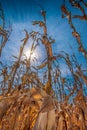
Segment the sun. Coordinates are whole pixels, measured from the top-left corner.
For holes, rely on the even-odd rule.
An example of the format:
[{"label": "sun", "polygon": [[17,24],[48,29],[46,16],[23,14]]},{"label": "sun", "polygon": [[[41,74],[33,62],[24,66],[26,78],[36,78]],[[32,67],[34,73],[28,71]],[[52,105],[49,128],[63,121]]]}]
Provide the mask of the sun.
[{"label": "sun", "polygon": [[45,54],[45,49],[41,47],[43,46],[36,47],[33,51],[32,48],[32,44],[31,44],[29,45],[28,45],[24,48],[23,53],[23,59],[25,59],[29,60],[30,59],[32,63],[35,62],[33,63],[39,62],[37,64],[41,63],[44,59],[46,57]]},{"label": "sun", "polygon": [[31,58],[31,60],[38,59],[38,54],[36,50],[35,49],[32,53],[30,49],[26,49],[24,52],[24,54],[26,58],[27,59]]}]

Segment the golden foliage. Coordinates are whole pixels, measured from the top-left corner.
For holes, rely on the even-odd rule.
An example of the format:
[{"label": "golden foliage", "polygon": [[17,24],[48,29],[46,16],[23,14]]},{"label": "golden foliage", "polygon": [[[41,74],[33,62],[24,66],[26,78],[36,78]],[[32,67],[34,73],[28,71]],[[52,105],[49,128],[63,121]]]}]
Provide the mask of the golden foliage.
[{"label": "golden foliage", "polygon": [[[21,130],[29,130],[27,129],[34,130],[51,130],[51,129],[55,130],[59,129],[61,130],[70,129],[75,130],[76,127],[80,128],[82,130],[86,130],[87,126],[87,119],[86,121],[87,112],[86,107],[87,109],[87,104],[85,104],[85,100],[82,99],[84,98],[78,98],[81,96],[83,97],[82,92],[83,91],[79,91],[79,93],[74,100],[75,104],[74,105],[70,104],[66,104],[62,103],[63,104],[57,103],[59,102],[47,94],[46,93],[45,91],[40,89],[41,88],[34,88],[34,86],[32,89],[25,91],[24,89],[22,94],[21,90],[16,90],[15,88],[14,94],[11,96],[8,95],[6,98],[6,96],[2,96],[0,100],[0,129],[3,130],[7,129],[12,130],[12,129],[16,130],[20,129]],[[82,105],[81,101],[83,102],[83,106],[81,107],[79,103],[79,107],[77,102],[81,103]],[[60,104],[60,109],[59,107]]]}]

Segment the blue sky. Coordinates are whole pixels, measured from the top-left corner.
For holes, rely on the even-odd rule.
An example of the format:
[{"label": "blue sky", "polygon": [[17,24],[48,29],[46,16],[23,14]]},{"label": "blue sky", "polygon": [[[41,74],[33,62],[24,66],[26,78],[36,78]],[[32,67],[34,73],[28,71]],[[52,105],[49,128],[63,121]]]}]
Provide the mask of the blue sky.
[{"label": "blue sky", "polygon": [[[85,66],[87,62],[83,56],[77,52],[77,44],[76,39],[72,37],[72,30],[71,30],[69,25],[67,19],[62,19],[61,16],[61,9],[60,9],[62,2],[62,0],[0,0],[2,4],[4,11],[5,15],[6,23],[9,23],[10,22],[12,26],[12,32],[8,42],[3,50],[1,59],[5,64],[9,64],[7,63],[11,62],[12,55],[18,55],[19,49],[21,44],[21,39],[23,39],[25,35],[24,30],[25,29],[27,29],[30,33],[30,31],[35,30],[37,31],[41,29],[38,26],[34,27],[32,25],[32,21],[42,19],[41,15],[40,14],[41,8],[47,11],[47,20],[48,34],[54,38],[56,42],[52,45],[54,54],[55,53],[59,53],[60,51],[64,51],[69,53],[71,56],[72,52],[69,46],[72,46],[73,50],[74,54],[75,53],[79,63],[82,64],[84,63],[83,67],[84,66]],[[87,22],[85,21],[81,22],[77,20],[74,20],[73,22],[78,32],[80,32],[82,41],[87,51]],[[40,47],[37,52],[40,53],[37,55],[41,56],[38,58],[44,58],[44,50]],[[62,67],[62,71],[65,73],[66,73],[66,69],[63,67]],[[76,10],[73,10],[73,12],[74,14]],[[63,62],[62,64],[61,66],[63,66]]]}]

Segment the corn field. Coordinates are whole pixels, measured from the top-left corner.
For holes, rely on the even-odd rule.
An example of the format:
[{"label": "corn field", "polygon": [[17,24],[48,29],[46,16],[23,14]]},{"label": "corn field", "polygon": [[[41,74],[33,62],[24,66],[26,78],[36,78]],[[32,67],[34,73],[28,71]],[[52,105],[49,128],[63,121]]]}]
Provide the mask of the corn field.
[{"label": "corn field", "polygon": [[[24,28],[25,37],[21,40],[22,44],[20,47],[20,50],[18,56],[13,56],[15,60],[11,65],[5,66],[0,59],[0,130],[87,130],[87,68],[84,70],[82,65],[80,65],[74,51],[72,55],[64,51],[54,54],[53,51],[52,44],[56,44],[55,39],[49,36],[48,31],[47,25],[46,23],[47,19],[46,14],[48,13],[44,10],[41,10],[41,14],[42,20],[33,21],[33,26],[38,26],[42,29],[42,33],[34,30],[30,32]],[[87,59],[87,49],[85,48],[80,35],[75,26],[73,21],[76,19],[87,22],[87,15],[86,11],[87,7],[87,3],[83,0],[64,0],[61,6],[61,12],[63,20],[66,19],[70,27],[72,36],[76,40],[78,53],[79,53],[83,56],[86,61]],[[7,41],[8,41],[12,31],[12,27],[5,28],[6,23],[5,18],[4,11],[1,4],[0,5],[0,57],[2,57],[3,49],[5,48]],[[40,65],[36,64],[36,65],[33,64],[38,62],[36,57],[34,58],[32,63],[32,56],[37,47],[41,44],[45,49],[46,53],[46,57]],[[63,61],[67,67],[68,71],[69,71],[71,76],[65,77],[62,74],[61,65],[61,61]],[[24,50],[27,45],[29,40],[31,40],[32,44],[29,57],[27,59],[24,54]],[[67,5],[70,4],[71,8],[74,8],[80,11],[82,15],[77,14],[73,14],[71,10],[70,10]]]}]

